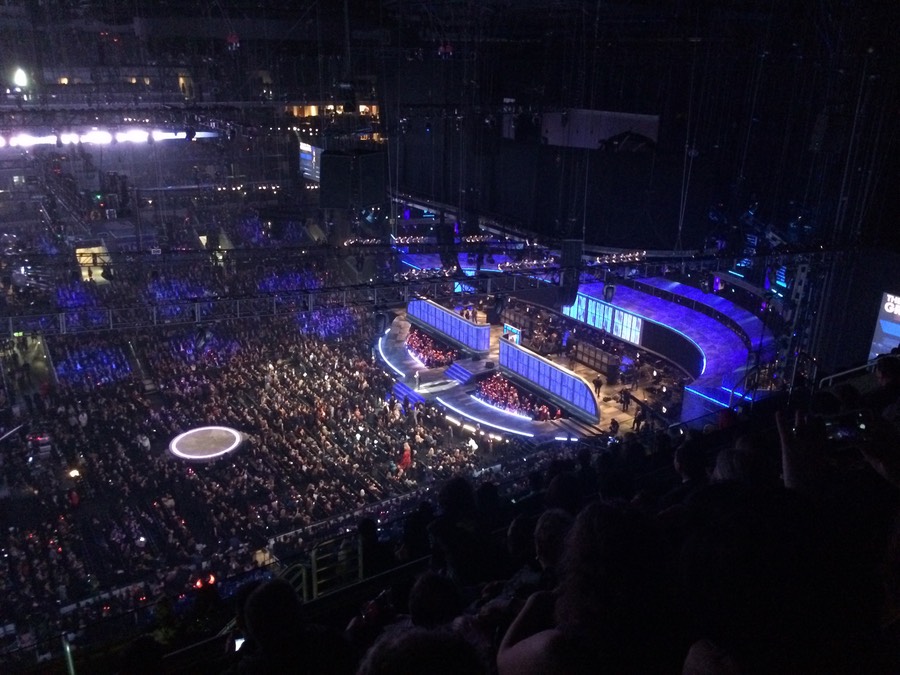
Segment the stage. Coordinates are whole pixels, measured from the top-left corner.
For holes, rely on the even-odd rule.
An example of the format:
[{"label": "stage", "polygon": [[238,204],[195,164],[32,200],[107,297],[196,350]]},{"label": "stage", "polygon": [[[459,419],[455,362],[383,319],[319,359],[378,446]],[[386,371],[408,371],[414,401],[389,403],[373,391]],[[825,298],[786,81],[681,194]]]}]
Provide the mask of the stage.
[{"label": "stage", "polygon": [[[775,337],[757,315],[736,305],[726,297],[663,278],[649,277],[633,280],[635,288],[620,284],[610,305],[658,326],[655,330],[670,335],[654,353],[677,365],[665,352],[673,341],[690,342],[700,365],[693,370],[691,381],[685,390],[681,420],[685,422],[713,415],[725,408],[763,398],[771,393],[765,390],[745,392],[745,380],[756,362],[769,363],[775,355]],[[548,423],[522,419],[473,400],[465,373],[471,378],[483,373],[489,361],[496,365],[500,327],[492,327],[490,354],[472,362],[468,357],[446,369],[424,369],[407,354],[404,343],[409,326],[402,315],[379,342],[384,357],[401,380],[399,390],[413,387],[412,374],[420,370],[420,390],[412,398],[432,399],[448,407],[450,413],[537,438],[552,438],[576,433],[580,436],[599,433],[609,427],[610,420],[616,418],[623,432],[631,428],[632,415],[622,411],[615,402],[620,386],[604,386],[598,400],[601,423],[593,426],[572,420]],[[582,283],[578,293],[603,302],[603,282]],[[427,268],[440,262],[423,255],[404,255],[403,262],[413,268]],[[591,382],[597,373],[580,364],[564,364]],[[639,387],[635,394],[640,400],[644,397]]]},{"label": "stage", "polygon": [[[405,343],[411,325],[402,313],[379,340],[377,350],[385,363],[398,379],[394,392],[401,400],[405,395],[412,401],[431,401],[443,406],[450,418],[471,425],[477,425],[486,433],[510,434],[533,439],[536,444],[552,440],[579,439],[598,435],[607,430],[612,419],[619,421],[621,433],[629,431],[633,422],[634,405],[627,413],[615,401],[621,386],[603,386],[598,401],[601,425],[591,425],[571,417],[548,421],[537,421],[498,409],[474,397],[474,379],[496,371],[502,326],[491,326],[491,352],[484,358],[463,357],[450,366],[428,369],[410,355]],[[573,371],[591,382],[597,373],[576,362]],[[640,387],[633,391],[634,396],[642,398],[644,393]],[[419,384],[416,389],[414,374],[419,372]],[[559,364],[571,365],[566,361],[559,360]]]}]

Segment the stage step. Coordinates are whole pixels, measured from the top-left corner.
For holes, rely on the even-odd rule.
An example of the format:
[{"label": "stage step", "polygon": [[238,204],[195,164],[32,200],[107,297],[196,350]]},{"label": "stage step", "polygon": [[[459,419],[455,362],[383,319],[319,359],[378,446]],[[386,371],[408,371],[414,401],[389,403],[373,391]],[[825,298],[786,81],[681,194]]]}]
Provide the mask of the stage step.
[{"label": "stage step", "polygon": [[463,384],[467,383],[474,375],[474,374],[459,364],[459,362],[454,362],[444,373],[446,376]]},{"label": "stage step", "polygon": [[396,398],[402,402],[406,397],[412,404],[423,403],[427,400],[425,398],[402,381],[396,381],[392,389],[392,392]]},{"label": "stage step", "polygon": [[564,436],[571,435],[572,437],[581,439],[596,436],[601,432],[597,427],[589,425],[575,418],[567,418],[560,421],[558,425],[558,436]]}]

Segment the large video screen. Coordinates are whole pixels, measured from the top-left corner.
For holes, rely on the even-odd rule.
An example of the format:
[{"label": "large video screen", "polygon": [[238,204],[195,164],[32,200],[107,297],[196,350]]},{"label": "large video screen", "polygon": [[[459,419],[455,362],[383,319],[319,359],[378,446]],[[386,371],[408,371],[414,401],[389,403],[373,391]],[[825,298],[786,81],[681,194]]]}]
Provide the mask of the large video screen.
[{"label": "large video screen", "polygon": [[884,293],[881,302],[869,354],[869,359],[873,359],[882,354],[889,354],[891,350],[900,344],[900,295]]},{"label": "large video screen", "polygon": [[569,412],[579,412],[596,422],[600,420],[596,400],[588,384],[578,376],[558,365],[534,353],[507,340],[500,340],[499,359],[500,366],[517,375],[569,405],[565,406],[574,409]]},{"label": "large video screen", "polygon": [[408,303],[407,315],[425,328],[429,328],[452,339],[473,351],[487,353],[490,349],[490,324],[476,324],[464,318],[458,314],[429,300],[413,300]]},{"label": "large video screen", "polygon": [[304,142],[300,142],[299,149],[300,171],[304,178],[316,182],[320,182],[320,156],[323,150]]},{"label": "large video screen", "polygon": [[578,293],[574,304],[563,308],[563,314],[609,333],[621,339],[640,346],[643,323],[642,318],[595,298]]}]

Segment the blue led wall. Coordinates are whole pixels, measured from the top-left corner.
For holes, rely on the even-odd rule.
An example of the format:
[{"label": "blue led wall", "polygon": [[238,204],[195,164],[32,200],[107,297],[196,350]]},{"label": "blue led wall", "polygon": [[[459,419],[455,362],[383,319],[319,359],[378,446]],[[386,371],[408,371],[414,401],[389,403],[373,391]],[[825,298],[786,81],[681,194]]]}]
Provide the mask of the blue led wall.
[{"label": "blue led wall", "polygon": [[579,293],[574,304],[562,309],[562,314],[603,330],[625,341],[645,348],[676,364],[696,379],[704,372],[704,355],[698,345],[686,336],[671,327],[652,321],[595,298]]},{"label": "blue led wall", "polygon": [[407,315],[413,322],[470,350],[486,354],[490,349],[490,324],[477,324],[464,318],[455,312],[429,300],[413,300],[408,303],[407,310]]},{"label": "blue led wall", "polygon": [[499,363],[502,370],[507,373],[518,376],[544,392],[551,400],[560,405],[572,414],[593,424],[599,423],[599,410],[590,385],[578,375],[508,340],[501,339],[499,345]]},{"label": "blue led wall", "polygon": [[563,314],[605,331],[623,340],[637,345],[641,344],[643,321],[642,317],[632,314],[610,304],[578,292],[574,305],[562,308]]}]

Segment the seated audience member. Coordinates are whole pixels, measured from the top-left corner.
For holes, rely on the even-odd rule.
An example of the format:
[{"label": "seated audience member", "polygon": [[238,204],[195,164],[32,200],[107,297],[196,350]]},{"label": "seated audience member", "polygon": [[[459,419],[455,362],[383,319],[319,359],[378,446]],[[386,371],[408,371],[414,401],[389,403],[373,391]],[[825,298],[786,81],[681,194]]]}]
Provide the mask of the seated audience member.
[{"label": "seated audience member", "polygon": [[683,504],[694,494],[708,483],[706,460],[706,456],[701,444],[693,439],[689,439],[676,448],[674,455],[674,467],[682,483],[661,497],[660,502],[660,508],[663,509]]},{"label": "seated audience member", "polygon": [[324,627],[308,623],[304,620],[302,604],[290,584],[282,579],[276,579],[265,583],[251,593],[246,604],[246,620],[248,633],[257,645],[257,650],[237,664],[235,672],[241,674],[275,674],[344,675],[352,672],[356,661],[348,645],[338,633]]},{"label": "seated audience member", "polygon": [[742,436],[736,440],[734,447],[725,449],[719,452],[716,457],[716,463],[711,478],[713,482],[723,482],[732,481],[761,487],[768,486],[775,486],[779,484],[779,466],[778,457],[770,456],[761,442],[749,436]]},{"label": "seated audience member", "polygon": [[581,482],[576,474],[570,471],[564,471],[553,477],[550,481],[544,499],[545,505],[549,508],[558,508],[564,510],[573,517],[579,512],[582,502]]},{"label": "seated audience member", "polygon": [[558,579],[559,567],[565,548],[566,539],[574,522],[572,515],[568,512],[561,509],[548,509],[539,517],[534,533],[536,558],[540,566],[542,573],[541,585],[546,590],[552,590],[556,585]]},{"label": "seated audience member", "polygon": [[597,501],[585,507],[579,514],[567,539],[562,561],[560,584],[555,598],[547,593],[537,593],[531,596],[503,638],[497,657],[499,675],[576,675],[601,672],[618,673],[677,673],[683,655],[675,645],[673,616],[666,562],[654,523],[639,512]]},{"label": "seated audience member", "polygon": [[412,625],[423,628],[432,629],[448,625],[463,612],[463,605],[462,596],[459,589],[452,580],[433,572],[426,572],[417,579],[410,592],[409,601],[409,615]]},{"label": "seated audience member", "polygon": [[680,558],[686,627],[695,640],[686,657],[683,673],[693,675],[704,673],[821,673],[878,672],[872,666],[872,638],[876,632],[874,575],[843,540],[823,509],[797,492],[731,483],[714,484],[698,494],[689,506],[691,522]]},{"label": "seated audience member", "polygon": [[876,362],[873,371],[878,384],[877,388],[864,398],[865,405],[877,415],[882,415],[887,408],[897,403],[900,398],[900,357],[892,356],[882,356]]},{"label": "seated audience member", "polygon": [[472,586],[478,583],[492,580],[498,577],[504,561],[500,551],[493,546],[488,533],[479,521],[473,487],[469,480],[461,475],[451,479],[440,489],[439,502],[442,513],[429,525],[429,533],[432,546],[432,563],[439,569],[444,569],[449,576],[462,586]]},{"label": "seated audience member", "polygon": [[122,655],[120,671],[120,675],[155,675],[163,671],[164,647],[151,635],[142,635],[131,642],[125,649]]},{"label": "seated audience member", "polygon": [[235,612],[235,628],[233,632],[234,638],[244,640],[234,653],[229,655],[229,661],[234,664],[255,653],[258,648],[255,640],[250,636],[246,622],[246,605],[251,594],[262,585],[263,581],[255,580],[243,584],[239,587],[234,596]]},{"label": "seated audience member", "polygon": [[554,591],[558,582],[558,567],[564,548],[566,538],[574,521],[573,516],[561,509],[549,509],[541,515],[533,529],[531,559],[502,584],[488,584],[482,595],[491,592],[492,598],[479,607],[474,623],[485,639],[490,640],[505,632],[530,595],[539,591]]},{"label": "seated audience member", "polygon": [[461,635],[449,630],[429,630],[421,628],[414,628],[410,630],[387,632],[368,652],[357,671],[357,675],[486,675],[489,671],[484,660],[477,649]]}]

